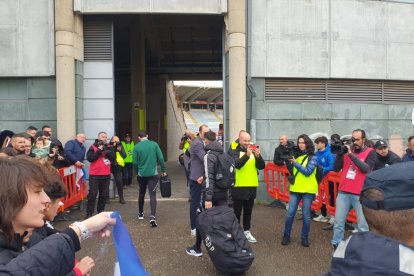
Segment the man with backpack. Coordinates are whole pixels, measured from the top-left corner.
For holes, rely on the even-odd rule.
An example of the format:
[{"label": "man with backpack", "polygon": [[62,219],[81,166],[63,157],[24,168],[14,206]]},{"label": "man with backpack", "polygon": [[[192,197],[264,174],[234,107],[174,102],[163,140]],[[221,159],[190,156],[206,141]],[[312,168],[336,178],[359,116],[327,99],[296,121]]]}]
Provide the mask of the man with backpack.
[{"label": "man with backpack", "polygon": [[[204,157],[205,183],[203,200],[205,209],[209,209],[215,206],[220,206],[227,205],[227,189],[234,184],[234,167],[231,163],[231,159],[227,154],[223,152],[223,146],[216,139],[216,134],[210,130],[204,134],[204,138],[203,141],[206,145],[205,149],[207,153]],[[202,238],[199,229],[196,229],[196,242],[194,246],[187,248],[186,252],[190,255],[199,257],[202,256],[201,249],[201,244]]]},{"label": "man with backpack", "polygon": [[199,214],[197,226],[197,237],[196,244],[186,250],[187,254],[194,256],[202,256],[201,249],[201,241],[203,241],[210,258],[220,275],[231,275],[243,273],[249,269],[254,259],[254,255],[252,251],[249,243],[232,209],[228,207],[227,198],[227,190],[234,185],[235,177],[235,165],[232,157],[224,152],[220,142],[216,140],[216,136],[214,132],[208,131],[204,136],[205,148],[207,152],[204,158],[205,173],[204,202],[205,210]]}]

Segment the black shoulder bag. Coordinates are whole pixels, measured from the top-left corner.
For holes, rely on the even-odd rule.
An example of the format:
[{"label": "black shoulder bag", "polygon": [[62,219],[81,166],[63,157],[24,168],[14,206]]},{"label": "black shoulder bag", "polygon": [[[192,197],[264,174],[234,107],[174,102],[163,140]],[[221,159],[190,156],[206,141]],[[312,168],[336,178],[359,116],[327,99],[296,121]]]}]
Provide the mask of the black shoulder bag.
[{"label": "black shoulder bag", "polygon": [[[297,170],[297,172],[293,175],[289,175],[287,178],[290,184],[290,185],[294,185],[295,181],[295,179],[297,175],[299,172],[299,170]],[[300,164],[301,166],[305,161],[307,158],[308,160],[308,155],[307,154]]]}]

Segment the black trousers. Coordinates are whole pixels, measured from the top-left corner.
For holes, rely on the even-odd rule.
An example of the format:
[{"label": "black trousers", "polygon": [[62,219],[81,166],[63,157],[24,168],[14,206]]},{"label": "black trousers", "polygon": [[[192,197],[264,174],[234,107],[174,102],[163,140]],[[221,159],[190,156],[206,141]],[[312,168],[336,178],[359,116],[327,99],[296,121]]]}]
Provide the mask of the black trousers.
[{"label": "black trousers", "polygon": [[147,188],[148,186],[148,189],[150,197],[150,202],[151,216],[155,217],[156,213],[157,200],[156,197],[156,190],[159,178],[158,176],[145,177],[137,176],[137,178],[139,185],[139,192],[138,201],[139,213],[143,213],[144,201],[145,196]]},{"label": "black trousers", "polygon": [[242,211],[243,211],[243,229],[246,231],[250,230],[251,226],[251,218],[252,212],[254,205],[254,198],[252,198],[248,200],[241,200],[234,198],[233,199],[233,206],[235,215],[239,222],[240,224],[240,220]]},{"label": "black trousers", "polygon": [[125,163],[125,165],[122,170],[122,177],[123,185],[128,185],[128,186],[132,184],[133,170],[133,163]]},{"label": "black trousers", "polygon": [[[330,197],[330,203],[328,203],[332,206],[335,206],[334,189],[334,184],[333,182],[329,182],[328,188]],[[323,204],[321,210],[321,214],[326,217],[327,215],[327,209],[325,204]]]},{"label": "black trousers", "polygon": [[120,199],[123,199],[123,188],[122,173],[120,169],[116,169],[112,171],[112,173],[114,177],[114,196],[115,194],[115,187],[117,191]]},{"label": "black trousers", "polygon": [[109,198],[109,193],[110,175],[104,176],[98,176],[90,175],[89,180],[89,192],[87,198],[86,215],[91,216],[94,212],[96,198],[99,191],[99,196],[97,206],[97,212],[99,213],[105,210],[105,203]]}]

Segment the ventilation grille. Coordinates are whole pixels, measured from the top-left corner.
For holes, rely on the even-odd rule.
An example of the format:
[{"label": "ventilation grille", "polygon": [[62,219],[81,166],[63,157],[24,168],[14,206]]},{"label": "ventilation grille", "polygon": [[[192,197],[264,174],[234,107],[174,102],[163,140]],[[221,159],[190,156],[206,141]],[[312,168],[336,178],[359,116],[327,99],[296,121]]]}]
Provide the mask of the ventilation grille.
[{"label": "ventilation grille", "polygon": [[90,22],[84,22],[84,57],[85,61],[112,61],[112,48],[113,50],[112,41],[112,22],[97,22],[94,21]]},{"label": "ventilation grille", "polygon": [[378,81],[354,80],[317,80],[273,79],[266,79],[265,84],[265,100],[269,101],[290,102],[318,102],[322,101],[335,102],[355,102],[378,103],[414,103],[414,82]]}]

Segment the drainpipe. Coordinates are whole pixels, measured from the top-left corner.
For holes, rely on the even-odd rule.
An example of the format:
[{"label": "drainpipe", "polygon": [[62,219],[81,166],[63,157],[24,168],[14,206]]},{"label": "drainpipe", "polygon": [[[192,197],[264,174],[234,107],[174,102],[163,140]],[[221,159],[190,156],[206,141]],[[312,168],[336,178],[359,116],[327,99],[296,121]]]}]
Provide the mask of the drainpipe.
[{"label": "drainpipe", "polygon": [[255,106],[252,100],[256,98],[256,92],[252,84],[251,69],[251,48],[252,40],[251,36],[252,32],[252,0],[246,0],[246,18],[247,22],[246,26],[247,30],[246,29],[247,47],[247,87],[250,94],[250,119],[249,117],[250,125],[250,132],[252,141],[256,142],[256,121],[255,117],[256,113],[253,109]]}]

